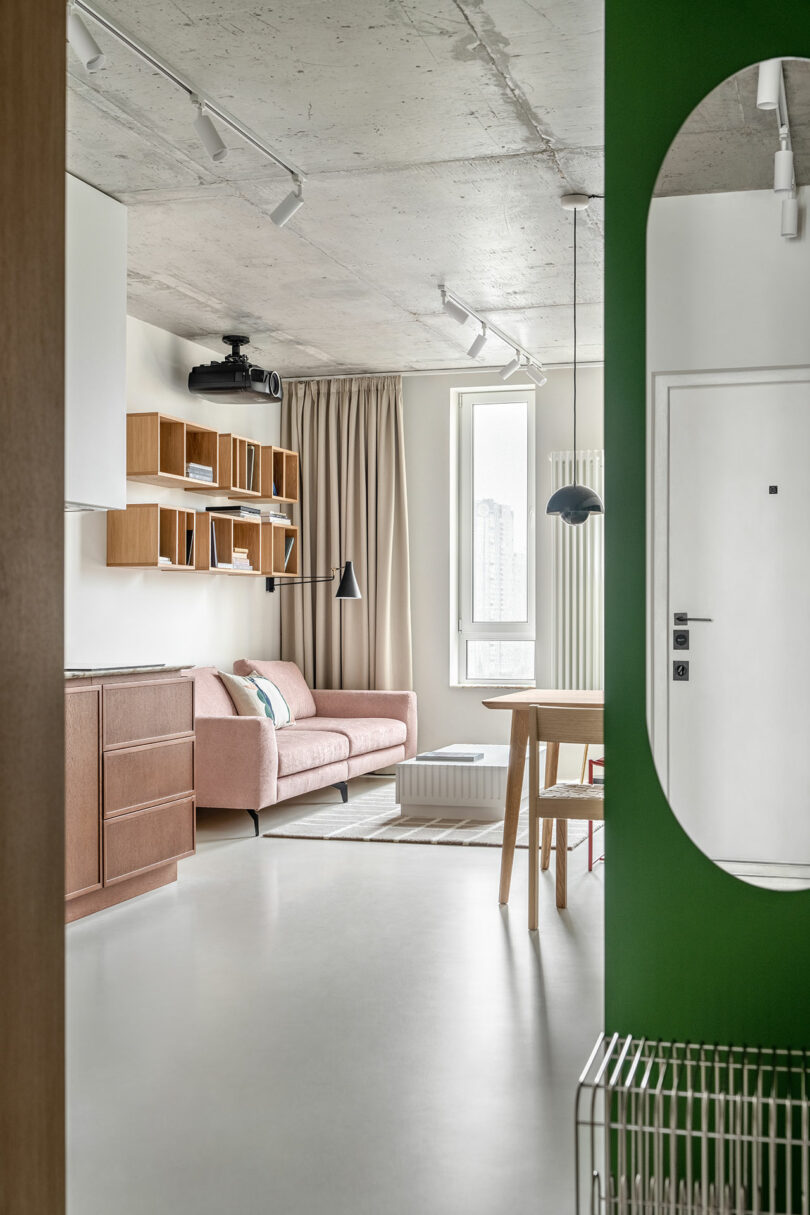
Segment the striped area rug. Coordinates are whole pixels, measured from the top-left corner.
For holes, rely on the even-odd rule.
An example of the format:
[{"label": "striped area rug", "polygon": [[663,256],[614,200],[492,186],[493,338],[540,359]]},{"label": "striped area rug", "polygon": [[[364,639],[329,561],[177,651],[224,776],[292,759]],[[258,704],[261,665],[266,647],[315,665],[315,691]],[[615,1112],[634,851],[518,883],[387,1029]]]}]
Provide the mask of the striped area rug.
[{"label": "striped area rug", "polygon": [[[501,848],[504,823],[483,823],[478,820],[401,818],[395,799],[394,782],[351,797],[347,804],[340,803],[315,809],[310,813],[264,833],[265,837],[307,839],[454,845]],[[574,820],[569,822],[568,847],[570,852],[587,839],[587,822]],[[528,848],[528,818],[526,810],[522,810],[519,818],[517,848]],[[603,826],[595,823],[596,831]]]}]

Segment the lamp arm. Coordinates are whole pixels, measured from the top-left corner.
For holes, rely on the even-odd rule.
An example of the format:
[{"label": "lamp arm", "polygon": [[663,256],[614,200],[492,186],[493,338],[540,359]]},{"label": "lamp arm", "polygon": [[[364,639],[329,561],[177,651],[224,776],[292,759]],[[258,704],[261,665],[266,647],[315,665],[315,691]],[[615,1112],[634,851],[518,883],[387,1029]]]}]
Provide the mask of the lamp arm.
[{"label": "lamp arm", "polygon": [[[321,575],[302,578],[290,579],[281,576],[278,580],[281,586],[307,585],[318,583],[326,583],[333,582],[337,572],[337,568],[333,567],[329,575]],[[275,576],[268,576],[266,579],[266,591],[269,593],[275,592],[277,580]]]}]

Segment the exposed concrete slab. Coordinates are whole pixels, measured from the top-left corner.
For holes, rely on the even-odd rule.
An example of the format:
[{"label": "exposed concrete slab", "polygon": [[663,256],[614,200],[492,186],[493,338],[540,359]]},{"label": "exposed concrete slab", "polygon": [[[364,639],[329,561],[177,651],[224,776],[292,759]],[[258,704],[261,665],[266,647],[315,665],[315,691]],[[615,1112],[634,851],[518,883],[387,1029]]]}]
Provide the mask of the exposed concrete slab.
[{"label": "exposed concrete slab", "polygon": [[[743,70],[714,89],[690,115],[678,134],[667,156],[656,184],[655,192],[658,196],[694,194],[744,190],[773,189],[773,155],[779,146],[776,116],[773,112],[758,110],[756,104],[758,69],[756,65]],[[801,185],[810,182],[810,60],[786,60],[783,64],[797,179]]]},{"label": "exposed concrete slab", "polygon": [[[245,0],[146,0],[138,6],[111,0],[107,12],[307,171],[306,205],[282,232],[269,223],[269,214],[288,190],[288,178],[228,132],[229,158],[215,166],[198,145],[190,124],[193,113],[185,96],[96,29],[109,65],[91,78],[70,56],[69,164],[71,171],[126,202],[130,209],[130,307],[135,315],[188,337],[210,340],[237,324],[255,337],[254,352],[287,374],[325,371],[469,366],[465,351],[473,337],[441,313],[436,285],[443,280],[544,359],[570,360],[571,226],[557,200],[568,190],[602,193],[601,5],[590,0],[427,0],[303,0],[258,6]],[[583,357],[601,357],[602,206],[596,202],[581,228],[580,263]],[[506,354],[493,340],[482,366]]]}]

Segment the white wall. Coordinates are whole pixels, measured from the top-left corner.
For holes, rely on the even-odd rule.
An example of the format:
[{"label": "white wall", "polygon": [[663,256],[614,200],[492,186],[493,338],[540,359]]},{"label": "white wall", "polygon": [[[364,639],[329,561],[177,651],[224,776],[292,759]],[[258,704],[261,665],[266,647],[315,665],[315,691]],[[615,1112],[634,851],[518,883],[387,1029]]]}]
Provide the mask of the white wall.
[{"label": "white wall", "polygon": [[[495,372],[467,374],[453,372],[434,375],[405,377],[403,384],[404,418],[408,486],[414,669],[414,686],[419,698],[419,747],[427,750],[454,742],[508,742],[510,714],[483,709],[482,700],[509,688],[453,687],[450,683],[450,595],[455,572],[451,567],[451,469],[456,461],[451,418],[452,390],[503,385]],[[550,452],[572,447],[572,371],[562,369],[548,371],[548,383],[537,391],[537,649],[536,686],[549,686],[551,679],[551,541],[553,527],[560,522],[545,515],[545,505],[551,491]],[[584,367],[578,374],[578,447],[600,449],[603,445],[602,414],[602,368]],[[566,756],[560,774],[578,771],[578,759]]]},{"label": "white wall", "polygon": [[[650,372],[806,365],[810,360],[810,243],[807,213],[804,218],[802,236],[791,241],[780,236],[780,201],[770,190],[654,199],[652,203],[648,228],[647,267],[648,297],[647,365]],[[805,212],[810,205],[810,187],[798,192]]]},{"label": "white wall", "polygon": [[[279,652],[278,594],[266,594],[263,579],[162,571],[106,568],[106,513],[65,514],[65,665],[73,668],[146,663],[215,664],[228,671],[236,657],[277,657]],[[130,317],[127,324],[127,411],[157,411],[248,436],[266,444],[280,442],[280,406],[276,404],[230,405],[205,402],[189,394],[186,384],[190,366],[222,355],[209,350]],[[162,502],[201,510],[210,504],[223,504],[224,500],[130,481],[126,482],[129,502]]]}]

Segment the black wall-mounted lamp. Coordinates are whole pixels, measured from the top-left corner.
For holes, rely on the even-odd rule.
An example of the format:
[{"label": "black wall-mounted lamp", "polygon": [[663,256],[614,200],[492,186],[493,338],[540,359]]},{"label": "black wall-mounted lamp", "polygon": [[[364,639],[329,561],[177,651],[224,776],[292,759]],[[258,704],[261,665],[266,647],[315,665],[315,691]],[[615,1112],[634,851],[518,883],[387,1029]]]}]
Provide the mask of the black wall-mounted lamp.
[{"label": "black wall-mounted lamp", "polygon": [[343,567],[333,567],[329,575],[315,576],[295,579],[266,577],[266,592],[274,592],[277,586],[305,585],[317,583],[332,583],[341,568],[342,572],[336,594],[336,599],[361,599],[362,597],[353,568],[353,561],[347,561]]}]

